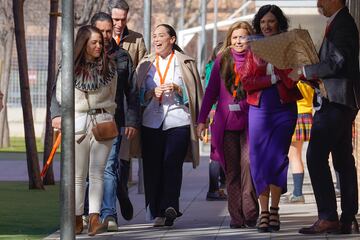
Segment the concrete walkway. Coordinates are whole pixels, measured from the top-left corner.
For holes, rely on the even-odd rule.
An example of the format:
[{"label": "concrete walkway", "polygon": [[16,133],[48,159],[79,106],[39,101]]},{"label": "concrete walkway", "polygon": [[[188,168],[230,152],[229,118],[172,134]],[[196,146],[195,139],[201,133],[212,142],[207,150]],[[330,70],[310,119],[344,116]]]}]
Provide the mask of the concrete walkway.
[{"label": "concrete walkway", "polygon": [[[99,239],[108,240],[121,239],[132,240],[155,239],[219,239],[223,240],[232,239],[336,239],[360,239],[360,235],[325,235],[305,236],[298,233],[298,229],[303,226],[312,224],[316,220],[317,210],[307,172],[306,175],[304,189],[306,200],[306,204],[280,204],[281,224],[281,230],[277,233],[269,233],[259,234],[256,229],[229,229],[230,220],[226,202],[209,202],[205,200],[206,195],[208,188],[208,161],[206,157],[203,157],[199,168],[194,170],[189,163],[184,164],[184,173],[180,204],[180,208],[184,215],[175,221],[174,227],[153,228],[151,223],[145,222],[144,198],[144,194],[138,194],[137,184],[130,189],[130,198],[134,206],[134,218],[128,222],[124,220],[119,215],[119,231],[110,233],[101,234],[94,237],[88,237],[85,230],[84,234],[77,236],[77,239]],[[58,231],[46,238],[47,240],[60,239]],[[134,161],[133,173],[133,177],[136,181],[137,175],[137,161]],[[289,179],[289,190],[292,190],[291,182],[293,180]]]}]

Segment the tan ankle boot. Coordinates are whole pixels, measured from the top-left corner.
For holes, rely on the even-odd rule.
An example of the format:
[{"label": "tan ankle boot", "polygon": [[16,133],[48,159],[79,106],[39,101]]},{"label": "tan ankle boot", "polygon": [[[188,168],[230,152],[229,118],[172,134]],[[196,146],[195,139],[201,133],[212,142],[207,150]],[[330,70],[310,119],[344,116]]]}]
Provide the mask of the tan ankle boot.
[{"label": "tan ankle boot", "polygon": [[83,222],[81,214],[80,216],[76,216],[76,220],[75,233],[77,234],[81,234],[83,230]]},{"label": "tan ankle boot", "polygon": [[107,231],[107,225],[103,223],[102,224],[99,215],[99,213],[91,213],[89,217],[88,234],[89,236],[93,236],[97,234],[102,233]]}]

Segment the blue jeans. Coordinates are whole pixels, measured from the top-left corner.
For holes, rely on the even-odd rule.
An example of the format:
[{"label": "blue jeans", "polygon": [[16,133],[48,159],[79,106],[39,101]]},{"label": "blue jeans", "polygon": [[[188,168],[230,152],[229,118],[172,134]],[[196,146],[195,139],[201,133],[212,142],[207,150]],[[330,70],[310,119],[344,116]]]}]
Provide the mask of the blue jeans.
[{"label": "blue jeans", "polygon": [[114,139],[111,151],[108,158],[105,169],[104,174],[104,187],[103,200],[101,210],[101,218],[104,219],[108,216],[113,216],[117,220],[116,203],[116,199],[117,183],[119,178],[118,173],[119,162],[118,157],[121,141],[121,135]]}]

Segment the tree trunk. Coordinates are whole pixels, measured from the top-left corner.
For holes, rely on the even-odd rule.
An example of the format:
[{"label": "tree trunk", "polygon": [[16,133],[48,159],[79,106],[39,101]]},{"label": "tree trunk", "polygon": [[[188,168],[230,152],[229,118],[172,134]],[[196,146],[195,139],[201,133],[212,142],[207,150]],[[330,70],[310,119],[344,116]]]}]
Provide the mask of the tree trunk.
[{"label": "tree trunk", "polygon": [[[47,91],[46,118],[46,125],[44,143],[44,152],[43,165],[45,165],[50,154],[53,144],[53,130],[51,122],[50,106],[51,104],[51,98],[54,82],[55,84],[55,76],[56,54],[56,40],[57,22],[59,2],[58,0],[50,0],[50,9],[49,32],[48,59],[48,68]],[[43,180],[44,185],[53,185],[55,184],[53,168],[53,163],[49,167],[47,172]]]},{"label": "tree trunk", "polygon": [[10,78],[11,62],[12,51],[13,47],[14,35],[13,16],[12,11],[12,0],[7,0],[5,1],[1,1],[0,6],[0,43],[0,61],[2,61],[2,71],[0,74],[0,88],[4,95],[3,100],[4,105],[4,109],[0,113],[0,147],[7,147],[10,145],[9,136],[9,130],[7,116],[7,109],[6,105],[8,92],[9,78]]},{"label": "tree trunk", "polygon": [[40,177],[40,170],[37,152],[33,119],[32,112],[32,107],[30,93],[28,72],[27,59],[26,44],[25,37],[24,14],[23,8],[24,4],[24,0],[13,0],[13,8],[15,31],[16,44],[17,50],[19,69],[20,86],[22,107],[23,111],[24,127],[26,148],[27,162],[29,181],[29,189],[44,189],[43,184]]},{"label": "tree trunk", "polygon": [[82,12],[79,12],[75,13],[75,25],[78,27],[83,25],[90,24],[90,20],[93,15],[101,10],[104,3],[104,0],[86,0],[86,1],[83,5]]}]

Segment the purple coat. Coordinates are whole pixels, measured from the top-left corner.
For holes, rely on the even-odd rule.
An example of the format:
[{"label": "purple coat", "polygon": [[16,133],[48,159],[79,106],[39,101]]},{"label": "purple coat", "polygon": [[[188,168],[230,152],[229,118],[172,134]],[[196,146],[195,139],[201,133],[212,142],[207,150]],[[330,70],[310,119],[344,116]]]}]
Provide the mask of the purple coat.
[{"label": "purple coat", "polygon": [[[225,164],[223,147],[224,133],[225,130],[242,130],[247,129],[248,123],[248,112],[249,106],[246,102],[246,98],[237,103],[240,107],[241,111],[229,111],[229,104],[235,104],[233,97],[226,88],[224,82],[221,78],[220,73],[220,61],[221,57],[219,54],[214,63],[209,82],[203,100],[198,120],[198,123],[205,123],[212,106],[217,102],[217,106],[212,125],[211,126],[211,151],[210,158],[215,161],[218,161],[225,169]],[[241,68],[245,54],[237,55],[233,54],[237,69]],[[240,61],[236,61],[240,59]]]}]

